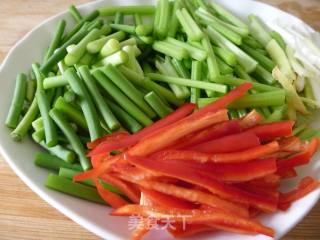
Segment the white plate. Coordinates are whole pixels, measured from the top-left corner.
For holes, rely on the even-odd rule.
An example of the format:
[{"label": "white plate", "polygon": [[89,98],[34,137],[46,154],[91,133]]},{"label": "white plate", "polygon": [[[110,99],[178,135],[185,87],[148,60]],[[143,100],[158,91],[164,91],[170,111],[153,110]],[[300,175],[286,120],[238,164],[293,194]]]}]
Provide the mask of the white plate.
[{"label": "white plate", "polygon": [[[61,212],[76,222],[90,231],[105,239],[112,240],[117,240],[128,239],[129,234],[128,225],[128,219],[123,217],[112,217],[108,215],[111,210],[107,207],[71,197],[45,188],[43,184],[49,172],[34,165],[34,153],[40,149],[29,139],[25,139],[22,143],[13,142],[9,135],[10,131],[4,126],[5,119],[11,99],[16,75],[20,72],[27,72],[32,62],[36,61],[40,62],[47,45],[51,38],[58,20],[63,18],[71,23],[71,18],[66,11],[49,19],[41,24],[30,32],[13,47],[4,61],[0,70],[0,101],[1,105],[0,118],[0,138],[1,152],[8,163],[20,178],[35,192],[46,201]],[[317,190],[297,202],[286,212],[281,212],[262,217],[261,221],[265,224],[275,229],[277,233],[275,238],[280,238],[298,223],[310,210],[315,204],[319,198],[320,194],[320,190]],[[276,18],[280,18],[298,24],[303,24],[300,20],[293,16],[265,4],[249,0],[234,1],[218,0],[217,2],[221,3],[241,17],[245,18],[249,13],[254,13],[260,16],[263,20],[269,24]],[[80,6],[81,12],[86,13],[100,6],[108,5],[147,4],[153,3],[153,1],[141,0],[104,0],[90,3]],[[255,236],[251,236],[232,234],[222,232],[214,235],[216,240],[231,239],[235,240],[246,239],[251,239],[260,240],[269,238],[261,235]],[[309,175],[320,178],[320,164],[315,161],[319,156],[318,154],[311,164],[301,169],[302,175]],[[153,231],[148,235],[148,239],[172,239],[165,231]],[[201,239],[210,239],[213,235],[201,235]],[[293,185],[291,180],[286,186]],[[199,235],[191,239],[200,239]],[[319,126],[318,121],[314,124]]]}]

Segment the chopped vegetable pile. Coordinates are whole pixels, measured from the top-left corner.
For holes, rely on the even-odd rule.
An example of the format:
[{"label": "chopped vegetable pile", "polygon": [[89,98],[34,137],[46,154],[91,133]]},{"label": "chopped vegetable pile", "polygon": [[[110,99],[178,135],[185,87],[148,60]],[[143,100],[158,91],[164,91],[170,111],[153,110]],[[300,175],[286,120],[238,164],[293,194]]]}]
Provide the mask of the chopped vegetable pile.
[{"label": "chopped vegetable pile", "polygon": [[214,2],[207,3],[202,0],[158,0],[156,5],[118,6],[106,6],[93,11],[86,15],[81,14],[75,6],[70,6],[69,11],[75,22],[69,33],[65,31],[66,21],[61,19],[57,24],[57,29],[41,63],[33,62],[29,76],[23,73],[18,74],[12,101],[5,124],[10,129],[13,140],[21,141],[30,133],[33,140],[48,152],[36,152],[35,164],[54,171],[59,174],[50,173],[45,184],[49,188],[90,201],[109,205],[115,209],[111,214],[117,216],[141,216],[139,226],[132,232],[132,239],[141,239],[150,229],[150,219],[162,226],[167,218],[173,221],[173,228],[167,230],[175,237],[190,236],[200,232],[221,230],[236,233],[274,235],[274,230],[260,223],[255,217],[261,214],[287,210],[293,202],[319,187],[319,182],[308,175],[302,179],[297,188],[285,193],[279,192],[280,180],[297,177],[296,167],[308,164],[317,150],[319,131],[310,127],[312,113],[319,108],[317,76],[320,76],[320,67],[314,56],[320,52],[319,48],[308,38],[308,44],[316,53],[308,62],[301,52],[288,45],[277,31],[271,30],[255,15],[251,14],[246,22]]},{"label": "chopped vegetable pile", "polygon": [[[254,219],[257,215],[289,209],[292,202],[304,196],[319,187],[320,182],[310,177],[304,177],[297,188],[285,194],[279,191],[281,180],[297,176],[296,167],[307,164],[318,148],[318,141],[316,137],[309,141],[303,141],[293,135],[293,121],[289,120],[262,124],[263,117],[255,110],[240,118],[229,120],[226,107],[246,94],[253,84],[245,83],[198,111],[191,113],[196,106],[190,103],[182,106],[161,120],[132,135],[119,131],[88,144],[93,169],[74,176],[73,180],[77,182],[92,180],[96,185],[101,197],[115,209],[111,214],[115,216],[141,216],[140,223],[132,234],[132,239],[139,239],[150,230],[151,219],[156,219],[160,226],[169,217],[174,223],[174,228],[168,229],[172,235],[178,237],[194,234],[194,228],[203,227],[197,232],[222,230],[238,233],[274,235],[273,229],[266,227]],[[120,181],[116,185],[129,198],[127,200],[102,187],[100,181],[109,182],[109,179]],[[178,230],[184,218],[187,224],[187,228]],[[116,154],[111,153],[113,149],[121,150]]]}]

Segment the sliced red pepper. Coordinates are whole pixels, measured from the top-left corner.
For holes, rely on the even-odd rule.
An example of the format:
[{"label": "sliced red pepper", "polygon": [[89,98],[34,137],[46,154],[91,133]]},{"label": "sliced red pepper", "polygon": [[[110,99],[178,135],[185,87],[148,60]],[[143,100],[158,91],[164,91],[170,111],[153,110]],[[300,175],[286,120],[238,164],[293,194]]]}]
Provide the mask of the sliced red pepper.
[{"label": "sliced red pepper", "polygon": [[166,127],[156,134],[144,139],[144,141],[139,142],[128,151],[129,154],[135,156],[146,156],[169,146],[179,139],[191,133],[205,128],[214,124],[228,120],[227,110],[220,110],[216,112],[209,112],[198,117],[197,119],[188,117]]},{"label": "sliced red pepper", "polygon": [[195,202],[205,204],[214,208],[222,209],[224,211],[240,215],[244,217],[248,217],[248,212],[246,207],[220,198],[210,193],[206,193],[202,191],[194,189],[190,189],[182,187],[172,184],[163,183],[151,180],[145,180],[137,182],[137,183],[145,188],[152,189],[159,192],[178,198],[187,200],[191,202]]},{"label": "sliced red pepper", "polygon": [[110,134],[108,134],[91,142],[89,142],[87,143],[87,147],[88,149],[92,149],[99,145],[100,143],[105,142],[116,141],[124,138],[130,135],[127,131],[117,131]]},{"label": "sliced red pepper", "polygon": [[187,103],[182,106],[172,113],[168,115],[164,118],[145,128],[136,133],[125,138],[120,140],[103,142],[97,146],[94,150],[89,153],[89,156],[92,156],[101,153],[109,152],[116,149],[121,149],[130,147],[149,135],[151,135],[159,130],[164,127],[172,124],[184,118],[194,111],[196,105],[191,103]]},{"label": "sliced red pepper", "polygon": [[282,203],[280,204],[279,202],[278,207],[278,209],[283,211],[287,211],[291,206],[291,203]]},{"label": "sliced red pepper", "polygon": [[175,149],[181,149],[188,148],[188,147],[208,141],[220,138],[221,137],[233,134],[240,133],[242,129],[241,128],[238,120],[230,120],[232,121],[228,121],[211,126],[207,128],[194,133],[188,135],[180,139],[174,144],[173,145]]},{"label": "sliced red pepper", "polygon": [[[190,126],[192,126],[192,124],[191,123],[199,121],[199,118],[201,118],[209,113],[212,113],[222,109],[226,107],[227,105],[241,97],[252,87],[252,83],[245,83],[236,88],[225,95],[218,100],[208,105],[197,112],[189,116],[188,119],[184,119],[184,121],[175,124],[177,127],[177,132],[182,130],[183,126],[180,126],[181,124],[186,122],[190,122]],[[212,124],[206,125],[208,126],[213,125],[218,122],[213,120]],[[190,131],[190,133],[194,132],[198,130],[202,130],[201,129],[200,127],[199,129]],[[164,131],[156,131],[160,134]],[[189,134],[188,133],[181,136],[182,137]],[[201,127],[204,128],[206,127]]]},{"label": "sliced red pepper", "polygon": [[91,163],[93,168],[95,168],[99,167],[101,163],[102,163],[104,158],[108,156],[108,154],[106,154],[102,153],[104,154],[95,155],[91,157]]},{"label": "sliced red pepper", "polygon": [[80,173],[74,176],[73,179],[74,182],[78,182],[89,179],[96,177],[100,176],[99,175],[99,169],[97,168],[93,168],[93,169],[83,172]]},{"label": "sliced red pepper", "polygon": [[177,223],[173,225],[173,228],[169,228],[168,231],[168,232],[176,238],[180,238],[189,237],[199,233],[217,231],[216,229],[210,226],[203,224],[188,224],[188,225],[181,223]]},{"label": "sliced red pepper", "polygon": [[280,151],[276,152],[272,154],[267,155],[266,157],[273,157],[278,159],[282,159],[287,158],[290,156],[292,156],[292,153],[290,152],[283,152]]},{"label": "sliced red pepper", "polygon": [[107,203],[113,208],[118,208],[126,205],[129,204],[129,203],[118,195],[106,189],[101,185],[100,181],[96,178],[93,179],[93,180],[102,199]]},{"label": "sliced red pepper", "polygon": [[140,240],[150,231],[150,227],[149,224],[148,219],[144,218],[141,218],[135,229],[131,232],[130,240]]},{"label": "sliced red pepper", "polygon": [[[132,182],[133,178],[136,181],[159,177],[162,177],[163,175],[158,174],[154,172],[144,170],[136,167],[129,163],[122,163],[120,164],[116,163],[112,168],[113,174],[118,177],[120,178],[129,182]],[[130,181],[126,180],[126,176],[130,176],[129,180]]]},{"label": "sliced red pepper", "polygon": [[152,202],[151,199],[150,199],[142,192],[141,191],[140,200],[140,205],[149,206],[155,206],[155,203]]},{"label": "sliced red pepper", "polygon": [[286,159],[282,159],[277,162],[277,165],[280,172],[284,172],[285,171],[293,168],[299,166],[303,165],[308,164],[310,160],[317,150],[318,146],[318,140],[315,138],[313,138],[309,144],[306,147],[304,151]]},{"label": "sliced red pepper", "polygon": [[196,145],[192,147],[188,148],[188,150],[192,150],[205,153],[227,153],[240,151],[248,149],[254,147],[259,146],[260,144],[259,138],[254,134],[250,132],[242,132],[244,133],[240,133],[223,137],[218,139],[213,140]]},{"label": "sliced red pepper", "polygon": [[181,165],[183,165],[200,173],[214,179],[227,182],[244,182],[263,177],[271,174],[276,173],[277,169],[276,158],[270,158],[266,159],[263,159],[242,163],[223,164],[210,162],[206,163],[201,163],[182,160],[177,160],[173,159],[168,161],[160,161],[172,167],[177,167],[177,168]]},{"label": "sliced red pepper", "polygon": [[157,181],[164,183],[177,184],[179,184],[180,187],[181,183],[178,179],[170,177],[164,176],[160,176],[158,177],[153,177],[152,180]]},{"label": "sliced red pepper", "polygon": [[201,115],[205,114],[209,112],[213,112],[227,107],[231,103],[245,95],[250,88],[252,88],[252,83],[247,82],[247,83],[242,84],[236,88],[232,90],[226,94],[210,104],[209,104],[195,113],[193,115],[194,118],[198,118]]},{"label": "sliced red pepper", "polygon": [[[150,126],[147,127],[136,133],[140,135],[140,137],[146,137],[149,135],[154,133],[154,132],[159,130],[159,129],[172,124],[186,117],[192,113],[196,108],[196,105],[192,103],[186,103],[180,107],[173,112],[168,115],[162,119],[161,119]],[[151,127],[152,125],[152,129]]]},{"label": "sliced red pepper", "polygon": [[140,193],[139,189],[138,189],[130,183],[127,183],[110,174],[105,174],[101,176],[101,179],[107,183],[108,183],[119,188],[133,203],[139,203],[140,199]]},{"label": "sliced red pepper", "polygon": [[188,182],[198,185],[205,188],[211,192],[223,198],[231,201],[243,203],[247,203],[267,211],[275,211],[277,202],[276,204],[272,199],[264,198],[258,195],[243,191],[235,187],[222,183],[189,168],[189,167],[183,165],[174,168],[167,164],[164,164],[160,161],[156,161],[153,159],[151,159],[126,155],[126,159],[133,164],[138,166],[144,169],[150,170],[160,174],[177,178],[182,180]]},{"label": "sliced red pepper", "polygon": [[124,156],[123,154],[118,154],[107,159],[107,161],[103,161],[97,168],[94,168],[85,172],[80,173],[76,175],[73,177],[73,181],[78,182],[78,181],[82,181],[84,180],[98,177],[105,173],[108,169],[110,169],[113,164],[117,162],[122,160]]},{"label": "sliced red pepper", "polygon": [[274,231],[270,228],[264,226],[257,221],[248,218],[244,218],[217,210],[213,211],[206,211],[194,209],[193,210],[173,209],[166,208],[160,207],[152,207],[136,205],[127,205],[122,207],[115,210],[111,215],[118,216],[129,216],[135,214],[145,217],[149,217],[162,220],[170,219],[172,221],[179,223],[183,223],[184,221],[188,224],[204,224],[212,226],[218,229],[226,229],[233,232],[242,232],[256,234],[260,233],[271,237],[274,235]]},{"label": "sliced red pepper", "polygon": [[144,188],[143,187],[142,191],[146,197],[156,204],[156,206],[162,206],[170,208],[187,209],[196,209],[197,207],[198,206],[192,203],[192,202],[180,199],[163,193],[156,191]]},{"label": "sliced red pepper", "polygon": [[145,188],[150,189],[169,195],[179,198],[184,199],[188,201],[201,203],[214,208],[220,208],[226,211],[238,214],[242,216],[247,217],[248,216],[247,205],[242,203],[238,203],[230,202],[212,194],[207,190],[200,187],[196,188],[192,188],[189,186],[179,186],[171,183],[159,182],[158,178],[140,180],[141,178],[134,172],[129,173],[127,170],[125,175],[119,176],[127,181],[135,183]]},{"label": "sliced red pepper", "polygon": [[278,171],[277,173],[280,177],[281,179],[285,179],[292,178],[298,176],[298,175],[295,169],[291,168],[293,169],[289,169],[284,171]]},{"label": "sliced red pepper", "polygon": [[289,153],[299,152],[303,150],[302,148],[303,146],[301,141],[298,137],[292,136],[292,137],[280,139],[279,141],[280,149],[281,152],[291,152]]},{"label": "sliced red pepper", "polygon": [[250,206],[249,211],[250,218],[255,218],[263,212],[259,209],[252,207],[251,208]]},{"label": "sliced red pepper", "polygon": [[93,168],[99,168],[102,163],[105,162],[112,161],[112,160],[114,157],[115,156],[108,153],[107,154],[103,154],[95,155],[91,157],[91,161]]},{"label": "sliced red pepper", "polygon": [[279,187],[280,181],[280,177],[278,175],[274,174],[269,174],[269,175],[256,179],[252,180],[248,182],[250,184],[258,187],[263,188],[277,189]]},{"label": "sliced red pepper", "polygon": [[256,186],[252,184],[246,183],[238,183],[234,185],[244,190],[250,192],[258,194],[262,196],[265,196],[273,199],[273,201],[277,202],[279,197],[279,193],[277,188],[266,188],[268,187],[263,188]]},{"label": "sliced red pepper", "polygon": [[297,200],[302,198],[319,187],[320,185],[319,181],[316,180],[309,176],[302,178],[296,189],[286,193],[282,193],[280,194],[279,203],[279,208],[281,209],[285,209],[290,206],[291,203]]},{"label": "sliced red pepper", "polygon": [[263,120],[263,116],[255,110],[253,110],[250,112],[239,121],[240,125],[243,129],[247,129],[255,126],[260,122]]},{"label": "sliced red pepper", "polygon": [[267,175],[274,173],[277,171],[276,159],[272,158],[267,158],[269,159],[264,159],[247,162],[243,163],[231,164],[215,164],[209,163],[212,167],[211,169],[209,166],[209,172],[212,168],[212,176],[222,181],[233,182],[237,182],[248,181],[266,176]]},{"label": "sliced red pepper", "polygon": [[156,159],[172,160],[171,159],[179,160],[179,159],[187,161],[189,160],[196,161],[203,163],[207,162],[224,163],[235,163],[246,162],[263,157],[269,154],[271,154],[279,150],[279,144],[275,141],[264,145],[262,145],[238,152],[228,153],[213,154],[194,151],[184,150],[170,150],[160,151],[152,156]]},{"label": "sliced red pepper", "polygon": [[138,137],[142,138],[142,139],[152,135],[157,134],[157,132],[161,131],[162,128],[168,126],[181,120],[185,118],[191,114],[196,108],[196,105],[192,103],[185,103],[185,104],[177,109],[173,112],[166,116],[165,118],[161,119],[150,126],[148,126],[137,133],[137,134],[141,135]]},{"label": "sliced red pepper", "polygon": [[247,130],[253,132],[255,135],[259,137],[262,142],[273,140],[280,137],[285,137],[292,136],[292,130],[294,123],[293,121],[284,121],[280,122],[276,122],[267,124],[259,125],[249,129]]}]

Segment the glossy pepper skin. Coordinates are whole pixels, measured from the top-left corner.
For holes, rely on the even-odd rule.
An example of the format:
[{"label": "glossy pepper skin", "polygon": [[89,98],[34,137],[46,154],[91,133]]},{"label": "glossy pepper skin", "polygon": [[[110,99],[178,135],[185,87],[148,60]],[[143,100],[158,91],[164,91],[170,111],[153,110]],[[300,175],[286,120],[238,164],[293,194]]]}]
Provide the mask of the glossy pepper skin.
[{"label": "glossy pepper skin", "polygon": [[248,129],[248,131],[252,132],[257,136],[258,136],[261,142],[269,141],[275,139],[279,137],[283,137],[292,136],[292,130],[294,123],[293,121],[283,121],[281,122],[274,122],[274,123],[258,125],[252,128]]},{"label": "glossy pepper skin", "polygon": [[171,145],[175,149],[183,149],[191,147],[195,145],[200,144],[204,142],[216,139],[233,134],[241,133],[242,129],[238,120],[230,120],[232,121],[228,121],[217,124],[214,125],[194,133],[192,133],[180,139],[173,144]]},{"label": "glossy pepper skin", "polygon": [[129,162],[144,169],[149,170],[167,176],[174,177],[179,179],[202,187],[206,189],[212,193],[217,195],[224,199],[226,199],[237,202],[250,204],[266,211],[275,211],[276,209],[277,202],[270,198],[264,197],[245,191],[241,190],[237,188],[218,181],[198,172],[191,169],[187,166],[180,165],[177,167],[176,165],[164,164],[160,161],[156,161],[153,159],[141,157],[137,157],[131,156],[127,154],[125,157]]},{"label": "glossy pepper skin", "polygon": [[216,180],[232,183],[233,182],[245,182],[264,177],[277,172],[277,164],[275,158],[267,158],[265,159],[259,159],[243,163],[214,163],[210,162],[204,163],[200,163],[193,161],[185,161],[184,159],[176,160],[178,159],[162,160],[157,160],[161,163],[172,167],[176,166],[178,168],[181,164],[201,174],[209,177]]},{"label": "glossy pepper skin", "polygon": [[95,179],[93,180],[102,199],[112,207],[114,208],[118,208],[122,206],[124,206],[129,203],[121,197],[119,195],[112,192],[102,186],[98,179]]},{"label": "glossy pepper skin", "polygon": [[[137,176],[136,172],[132,172],[128,174],[127,170],[125,175],[123,172],[119,177],[139,185],[140,186],[145,189],[149,189],[168,195],[181,199],[192,202],[200,203],[204,205],[209,207],[221,209],[231,213],[237,214],[244,217],[249,217],[248,212],[247,205],[245,204],[234,203],[223,199],[213,194],[197,189],[192,189],[180,186],[178,186],[173,183],[168,182],[168,183],[161,182],[161,180],[153,180],[147,179],[143,180],[137,180],[136,176]],[[139,179],[142,177],[137,177]]]},{"label": "glossy pepper skin", "polygon": [[[137,143],[148,136],[154,134],[159,131],[164,127],[174,123],[182,119],[192,113],[196,107],[194,104],[189,103],[183,105],[174,112],[170,114],[164,118],[149,126],[132,135],[130,135],[121,139],[117,139],[113,141],[103,141],[98,140],[99,144],[97,145],[95,149],[90,152],[89,155],[92,156],[96,155],[100,153],[105,153],[117,149],[127,148]],[[95,145],[94,143],[91,143],[90,146]]]},{"label": "glossy pepper skin", "polygon": [[159,206],[164,206],[169,208],[186,209],[194,209],[198,207],[194,204],[190,202],[173,197],[169,195],[165,194],[152,190],[144,188],[143,187],[142,191],[144,195],[154,203]]},{"label": "glossy pepper skin", "polygon": [[167,147],[172,145],[175,141],[188,134],[198,131],[215,124],[228,120],[227,110],[222,109],[218,111],[212,112],[208,112],[195,117],[196,113],[189,116],[174,124],[172,124],[164,128],[155,135],[145,138],[144,141],[138,143],[134,146],[128,151],[129,154],[135,156],[146,156]]},{"label": "glossy pepper skin", "polygon": [[260,145],[260,143],[259,139],[254,133],[248,132],[242,132],[244,133],[240,133],[227,136],[202,143],[188,148],[190,150],[197,151],[205,153],[226,153],[235,152],[248,149],[252,147],[255,147]]},{"label": "glossy pepper skin", "polygon": [[184,218],[180,216],[185,216],[186,222],[194,224],[204,223],[219,229],[227,230],[235,232],[243,232],[255,234],[260,233],[271,237],[274,235],[274,231],[271,229],[262,225],[256,221],[251,219],[238,217],[234,215],[229,214],[219,210],[210,211],[208,210],[199,210],[195,209],[191,210],[173,209],[168,208],[164,207],[155,207],[135,205],[127,205],[113,211],[112,215],[117,216],[130,216],[136,214],[145,217],[153,217],[160,220],[164,220],[168,218],[178,223],[182,222]]},{"label": "glossy pepper skin", "polygon": [[88,149],[92,149],[96,147],[102,143],[105,142],[109,142],[118,141],[130,135],[127,131],[117,131],[110,134],[108,134],[91,142],[89,142],[87,143],[87,147]]},{"label": "glossy pepper skin", "polygon": [[286,159],[283,159],[279,160],[277,164],[279,173],[280,172],[283,172],[291,169],[298,166],[308,164],[310,160],[316,151],[318,147],[318,140],[315,138],[311,140],[311,141],[305,148],[302,152],[298,153],[295,155]]},{"label": "glossy pepper skin", "polygon": [[266,156],[269,154],[273,154],[279,150],[279,145],[276,141],[265,144],[257,146],[252,148],[241,151],[228,153],[216,153],[216,154],[197,152],[199,151],[185,150],[164,150],[157,153],[152,156],[157,159],[162,159],[166,160],[175,159],[177,160],[182,159],[204,163],[208,162],[219,163],[237,163],[246,162]]}]

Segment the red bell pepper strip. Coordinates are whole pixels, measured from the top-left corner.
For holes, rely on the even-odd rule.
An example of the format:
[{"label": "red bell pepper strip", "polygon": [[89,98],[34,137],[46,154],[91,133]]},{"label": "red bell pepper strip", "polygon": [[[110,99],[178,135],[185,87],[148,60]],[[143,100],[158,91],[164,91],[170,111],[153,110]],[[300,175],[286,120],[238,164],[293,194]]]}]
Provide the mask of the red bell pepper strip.
[{"label": "red bell pepper strip", "polygon": [[93,166],[93,168],[99,168],[100,165],[104,162],[112,161],[112,160],[114,157],[115,156],[108,153],[107,154],[103,154],[95,155],[91,157],[91,162]]},{"label": "red bell pepper strip", "polygon": [[231,103],[245,95],[250,88],[252,88],[252,84],[248,82],[249,83],[245,83],[232,90],[217,100],[209,104],[192,115],[193,118],[197,118],[201,115],[205,114],[209,112],[213,112],[227,107]]},{"label": "red bell pepper strip", "polygon": [[91,159],[92,167],[95,168],[99,167],[102,162],[103,162],[104,158],[108,157],[109,155],[104,153],[102,154],[96,155],[91,157]]},{"label": "red bell pepper strip", "polygon": [[100,174],[101,168],[93,168],[93,169],[80,173],[74,176],[73,179],[74,182],[79,182],[84,180],[91,179],[97,177],[103,173],[102,171]]},{"label": "red bell pepper strip", "polygon": [[182,199],[203,204],[205,204],[214,208],[221,209],[228,212],[240,215],[244,217],[248,217],[248,213],[247,208],[243,206],[220,198],[210,193],[206,193],[202,191],[194,189],[190,189],[179,186],[172,184],[163,183],[151,180],[145,180],[137,182],[137,183],[145,188],[152,189],[159,192]]},{"label": "red bell pepper strip", "polygon": [[[216,101],[210,104],[189,116],[190,119],[196,120],[203,115],[207,114],[209,112],[214,112],[224,108],[228,106],[229,104],[245,95],[248,90],[252,87],[252,83],[244,83],[220,98]],[[199,136],[200,137],[200,141],[199,141],[194,144],[200,143],[204,141],[206,141],[206,139],[210,139],[211,138],[206,138],[201,141],[202,138]],[[188,144],[188,146],[190,146],[195,143],[193,142]],[[183,149],[183,146],[178,147]],[[196,140],[196,142],[198,138],[197,136]],[[213,135],[215,135],[214,132]],[[236,132],[231,132],[234,133]],[[190,136],[185,136],[188,137]]]},{"label": "red bell pepper strip", "polygon": [[244,133],[240,133],[223,137],[218,139],[213,140],[196,145],[192,147],[188,148],[188,150],[191,150],[206,153],[227,153],[240,151],[248,149],[254,147],[259,146],[260,144],[259,138],[254,134],[249,132],[242,132]]},{"label": "red bell pepper strip", "polygon": [[284,171],[278,171],[277,173],[280,177],[281,179],[285,179],[292,178],[298,176],[298,175],[295,169],[291,168],[293,169],[289,169]]},{"label": "red bell pepper strip", "polygon": [[[127,161],[125,160],[127,162],[115,163],[110,170],[113,172],[111,173],[118,177],[121,175],[133,177],[136,181],[153,178],[159,177],[163,177],[163,175],[150,171],[146,171],[135,166],[134,166]],[[125,178],[121,177],[120,178],[127,181]]]},{"label": "red bell pepper strip", "polygon": [[[204,114],[222,109],[228,106],[229,104],[245,95],[248,90],[252,87],[252,83],[245,83],[236,88],[225,95],[221,97],[216,101],[199,110],[199,111],[193,114],[189,117],[195,119]],[[238,131],[232,131],[228,133],[223,134],[223,130],[222,128],[219,132],[217,127],[216,129],[213,125],[213,129],[206,129],[201,132],[197,133],[195,133],[195,136],[187,136],[182,140],[185,140],[181,142],[187,142],[178,146],[177,145],[177,149],[181,149],[185,147],[192,146],[195,144],[198,144],[202,142],[216,138],[234,133],[240,132],[239,128]],[[225,127],[229,126],[229,122],[226,123],[227,125],[223,127]],[[218,134],[220,133],[221,135]]]},{"label": "red bell pepper strip", "polygon": [[140,205],[149,206],[155,206],[157,205],[150,200],[152,199],[150,199],[142,192],[141,191],[140,200]]},{"label": "red bell pepper strip", "polygon": [[190,134],[180,139],[174,144],[173,145],[174,149],[183,149],[208,141],[216,139],[232,134],[240,133],[241,132],[241,128],[238,120],[231,120],[229,121],[223,122],[209,127],[205,129],[199,131],[195,133]]},{"label": "red bell pepper strip", "polygon": [[248,183],[255,186],[262,188],[266,188],[277,189],[279,187],[280,181],[280,177],[276,174],[269,174],[269,175],[256,179],[249,181]]},{"label": "red bell pepper strip", "polygon": [[255,193],[260,195],[261,196],[265,196],[273,199],[273,201],[278,202],[279,194],[278,189],[276,188],[262,188],[258,186],[252,185],[254,184],[242,183],[238,183],[234,185],[238,187],[240,187],[239,188],[249,192]]},{"label": "red bell pepper strip", "polygon": [[153,159],[151,159],[126,155],[126,159],[133,164],[139,167],[144,169],[153,171],[157,173],[172,177],[174,177],[193,184],[198,185],[223,198],[231,201],[250,204],[257,207],[267,211],[275,211],[277,203],[276,203],[271,199],[247,192],[226,184],[220,182],[191,169],[189,167],[182,165],[178,167],[164,164],[160,161],[156,161]]},{"label": "red bell pepper strip", "polygon": [[155,135],[150,136],[146,138],[142,141],[138,143],[130,149],[128,150],[128,154],[135,156],[146,156],[169,146],[177,140],[191,133],[205,128],[214,124],[228,120],[227,110],[220,110],[216,112],[209,112],[200,116],[196,119],[194,118],[190,118],[192,115],[175,123],[165,127]]},{"label": "red bell pepper strip", "polygon": [[263,116],[255,110],[253,110],[250,112],[239,121],[240,126],[244,129],[247,129],[255,126],[260,122],[263,120]]},{"label": "red bell pepper strip", "polygon": [[271,154],[279,150],[279,144],[275,141],[264,145],[262,145],[238,152],[228,153],[213,154],[194,151],[184,150],[169,150],[161,151],[153,155],[154,159],[174,160],[196,161],[203,163],[207,162],[224,163],[235,163],[246,162],[263,157],[269,154]]},{"label": "red bell pepper strip", "polygon": [[280,194],[279,203],[280,207],[282,205],[289,204],[305,196],[319,187],[320,185],[319,181],[316,180],[309,176],[302,178],[296,189],[286,193],[282,193]]},{"label": "red bell pepper strip", "polygon": [[76,175],[73,177],[73,181],[78,182],[78,181],[82,181],[84,180],[98,177],[105,173],[108,169],[110,169],[113,164],[117,162],[122,160],[124,156],[123,154],[117,154],[119,155],[112,156],[105,161],[104,161],[96,168],[94,168],[85,172],[80,173]]},{"label": "red bell pepper strip", "polygon": [[283,211],[287,211],[291,206],[291,203],[279,203],[278,205],[278,209]]},{"label": "red bell pepper strip", "polygon": [[269,158],[267,159],[255,160],[250,162],[225,164],[215,163],[207,162],[209,163],[201,163],[182,160],[177,160],[173,159],[168,161],[160,161],[164,164],[169,164],[171,167],[183,165],[200,173],[209,177],[220,181],[231,182],[244,182],[263,177],[271,174],[276,173],[277,169],[276,158]]},{"label": "red bell pepper strip", "polygon": [[184,118],[194,111],[196,105],[191,103],[187,103],[182,106],[172,113],[168,115],[164,118],[147,127],[132,135],[130,135],[125,138],[120,140],[103,142],[97,146],[94,150],[89,153],[90,156],[101,153],[109,152],[113,150],[118,149],[127,148],[135,144],[144,138],[158,131],[164,127],[172,124]]},{"label": "red bell pepper strip", "polygon": [[292,130],[294,123],[293,121],[284,121],[280,122],[276,122],[267,124],[259,125],[249,129],[247,130],[252,132],[258,136],[262,142],[273,140],[279,137],[285,137],[292,136]]},{"label": "red bell pepper strip", "polygon": [[[170,177],[164,176],[160,176],[158,177],[153,177],[152,180],[157,181],[164,183],[175,184],[179,184],[180,187],[182,184],[178,179]],[[186,184],[185,182],[184,184]]]},{"label": "red bell pepper strip", "polygon": [[270,228],[264,226],[257,221],[248,218],[244,218],[230,214],[224,212],[219,210],[211,211],[206,211],[194,209],[192,210],[174,209],[159,207],[154,207],[135,205],[127,205],[113,211],[110,215],[119,216],[129,216],[133,214],[136,214],[140,216],[158,219],[165,220],[169,219],[174,222],[181,223],[185,221],[192,224],[204,224],[212,226],[218,229],[228,229],[228,231],[237,232],[242,232],[254,234],[262,234],[273,237],[274,231]]},{"label": "red bell pepper strip", "polygon": [[282,152],[291,152],[289,153],[299,152],[303,150],[303,145],[301,141],[298,137],[292,136],[292,137],[281,139],[279,140],[280,150]]},{"label": "red bell pepper strip", "polygon": [[249,211],[250,218],[255,218],[263,212],[259,209],[252,207],[251,208],[250,206]]},{"label": "red bell pepper strip", "polygon": [[139,203],[140,199],[140,193],[139,189],[138,189],[130,183],[127,183],[115,177],[110,174],[105,174],[101,176],[101,179],[107,183],[111,184],[111,185],[115,186],[121,190],[133,203]]},{"label": "red bell pepper strip", "polygon": [[107,203],[113,208],[118,208],[126,205],[129,204],[129,203],[118,195],[104,188],[97,178],[94,178],[93,181],[94,182],[101,197]]},{"label": "red bell pepper strip", "polygon": [[283,152],[280,151],[276,152],[272,154],[267,155],[266,157],[271,157],[279,159],[283,159],[288,157],[293,155],[291,154],[293,153],[287,152]]},{"label": "red bell pepper strip", "polygon": [[282,159],[278,161],[277,165],[280,172],[291,169],[295,167],[303,165],[308,164],[310,160],[314,154],[317,150],[318,146],[318,140],[315,138],[313,138],[309,144],[306,147],[304,151],[286,159]]},{"label": "red bell pepper strip", "polygon": [[135,133],[141,137],[146,137],[151,134],[154,134],[155,131],[157,131],[162,128],[172,124],[186,117],[192,113],[196,108],[196,105],[192,103],[186,103],[162,119],[161,119],[150,126],[147,127],[141,130],[137,133]]},{"label": "red bell pepper strip", "polygon": [[150,231],[149,220],[145,218],[141,218],[140,220],[139,218],[139,222],[136,227],[131,233],[130,240],[140,240]]},{"label": "red bell pepper strip", "polygon": [[155,204],[154,206],[162,206],[170,208],[187,209],[196,209],[197,207],[197,205],[191,202],[174,197],[160,192],[144,188],[142,188],[142,190],[143,194]]},{"label": "red bell pepper strip", "polygon": [[217,231],[216,229],[210,226],[203,224],[191,224],[185,225],[182,223],[177,223],[172,226],[175,228],[169,228],[168,231],[170,234],[176,238],[180,238],[189,237],[199,233]]},{"label": "red bell pepper strip", "polygon": [[152,135],[156,134],[163,128],[179,121],[185,118],[191,114],[196,109],[196,105],[192,103],[185,103],[185,104],[177,109],[173,112],[168,115],[164,118],[154,123],[154,124],[143,129],[140,132],[136,133],[139,134],[142,139]]},{"label": "red bell pepper strip", "polygon": [[130,135],[127,131],[117,131],[110,134],[108,134],[93,141],[87,143],[87,147],[88,149],[92,149],[99,145],[100,143],[105,142],[116,141],[124,138]]}]

